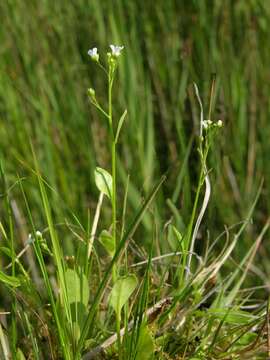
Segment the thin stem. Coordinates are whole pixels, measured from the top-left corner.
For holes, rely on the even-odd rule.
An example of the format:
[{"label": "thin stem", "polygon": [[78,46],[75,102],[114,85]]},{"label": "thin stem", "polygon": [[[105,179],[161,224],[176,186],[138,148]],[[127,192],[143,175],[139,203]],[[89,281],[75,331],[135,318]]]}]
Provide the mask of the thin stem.
[{"label": "thin stem", "polygon": [[209,201],[211,190],[211,186],[209,177],[207,173],[207,169],[205,165],[204,167],[204,173],[205,177],[204,179],[205,185],[206,185],[204,198],[202,206],[196,222],[191,240],[190,248],[189,249],[190,253],[188,257],[188,261],[187,266],[188,271],[186,273],[186,279],[188,278],[190,270],[191,265],[192,253],[193,253],[196,239],[200,225],[205,212]]},{"label": "thin stem", "polygon": [[108,73],[105,67],[98,61],[97,63],[100,68],[104,71],[107,76],[108,76]]},{"label": "thin stem", "polygon": [[203,167],[202,165],[200,172],[198,184],[196,194],[192,211],[191,219],[189,223],[188,230],[186,236],[186,240],[183,242],[186,244],[185,248],[185,252],[183,255],[183,263],[181,269],[180,277],[179,280],[180,284],[182,284],[186,267],[186,264],[188,256],[187,250],[188,251],[190,244],[192,231],[197,209],[199,198],[200,192],[202,185],[203,176],[204,174]]},{"label": "thin stem", "polygon": [[117,321],[116,322],[117,338],[118,352],[118,356],[119,360],[122,360],[121,342],[121,313],[119,314],[117,314],[116,319]]},{"label": "thin stem", "polygon": [[113,133],[112,108],[112,92],[113,78],[113,74],[111,69],[110,68],[108,79],[108,115],[110,128],[112,139],[114,139]]},{"label": "thin stem", "polygon": [[91,103],[105,116],[108,120],[109,118],[109,116],[102,108],[98,103],[99,102],[91,100]]},{"label": "thin stem", "polygon": [[[114,243],[116,249],[118,243],[116,239],[116,225],[117,219],[116,196],[116,144],[114,136],[113,124],[112,109],[112,92],[113,80],[114,70],[110,64],[110,67],[108,81],[108,107],[109,121],[111,136],[111,151],[112,173],[112,200],[111,198],[112,206],[112,235]],[[118,345],[119,359],[121,360],[121,338],[120,334],[121,318],[121,313],[116,315],[116,327],[118,340],[117,341]],[[113,282],[115,283],[117,279],[117,269],[115,263],[112,270]]]},{"label": "thin stem", "polygon": [[[108,115],[111,137],[111,155],[112,177],[112,197],[111,201],[112,205],[112,235],[115,247],[116,248],[116,210],[117,212],[116,205],[116,145],[114,137],[113,125],[112,108],[112,97],[113,75],[113,69],[110,67],[108,78]],[[113,280],[115,283],[117,276],[116,271],[116,267],[114,265],[113,270]]]},{"label": "thin stem", "polygon": [[[114,141],[112,141],[112,150],[111,148],[112,154],[112,235],[115,247],[116,248],[117,247],[116,232],[116,221],[117,223],[116,213],[117,209],[116,208],[116,145]],[[115,282],[117,277],[116,268],[116,266],[114,266],[113,271],[113,281]]]}]

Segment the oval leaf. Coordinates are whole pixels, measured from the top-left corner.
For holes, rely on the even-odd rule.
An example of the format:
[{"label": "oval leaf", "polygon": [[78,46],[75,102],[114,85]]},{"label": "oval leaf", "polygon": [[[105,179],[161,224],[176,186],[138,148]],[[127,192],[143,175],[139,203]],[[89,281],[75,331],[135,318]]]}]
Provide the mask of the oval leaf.
[{"label": "oval leaf", "polygon": [[120,314],[121,310],[124,305],[128,300],[135,289],[137,285],[137,279],[135,275],[128,275],[126,276],[118,279],[115,283],[112,290],[110,298],[110,305],[112,306],[118,316]]},{"label": "oval leaf", "polygon": [[16,360],[26,360],[26,359],[21,349],[19,347],[16,351]]},{"label": "oval leaf", "polygon": [[106,195],[111,199],[112,197],[112,178],[110,174],[105,170],[99,167],[96,167],[95,172],[95,181],[96,185],[100,192],[104,193]]},{"label": "oval leaf", "polygon": [[136,360],[149,360],[153,358],[154,350],[154,344],[153,339],[149,330],[147,326],[143,326],[140,330],[138,343],[137,346],[136,356]]},{"label": "oval leaf", "polygon": [[65,277],[66,285],[68,300],[69,304],[75,303],[79,303],[79,302],[87,306],[89,298],[89,287],[88,282],[86,276],[82,273],[79,275],[76,270],[68,269],[65,273]]},{"label": "oval leaf", "polygon": [[112,236],[107,230],[103,230],[100,235],[99,238],[99,240],[110,256],[113,257],[115,252],[115,244],[114,240]]}]

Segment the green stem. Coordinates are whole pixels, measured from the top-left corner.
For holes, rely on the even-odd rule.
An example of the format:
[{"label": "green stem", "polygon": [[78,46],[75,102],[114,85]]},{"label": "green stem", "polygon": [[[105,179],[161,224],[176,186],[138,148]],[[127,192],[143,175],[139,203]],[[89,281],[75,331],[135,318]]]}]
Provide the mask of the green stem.
[{"label": "green stem", "polygon": [[[113,123],[112,108],[112,97],[113,75],[113,69],[109,69],[108,82],[108,114],[110,131],[111,139],[111,155],[112,177],[112,197],[111,201],[112,205],[112,235],[115,247],[116,249],[116,220],[117,222],[116,215],[117,211],[116,206],[116,145],[114,137]],[[112,270],[113,282],[115,282],[117,278],[116,266],[114,266]]]},{"label": "green stem", "polygon": [[[112,147],[111,151],[112,155],[112,236],[114,240],[115,250],[117,246],[116,233],[116,221],[117,221],[116,217],[116,213],[117,209],[116,208],[116,145],[113,139],[112,143]],[[116,270],[116,268],[114,265],[113,272],[113,279],[115,283],[117,276]]]},{"label": "green stem", "polygon": [[121,314],[117,314],[116,319],[116,323],[117,337],[118,353],[118,359],[121,360],[122,360],[121,342],[121,335],[120,331],[121,325]]},{"label": "green stem", "polygon": [[112,112],[112,94],[113,76],[111,69],[109,72],[108,81],[108,113],[109,123],[112,140],[114,139],[113,130]]},{"label": "green stem", "polygon": [[187,261],[189,248],[192,235],[192,230],[194,225],[199,199],[199,198],[204,181],[203,181],[205,174],[205,164],[209,148],[207,143],[203,152],[203,147],[201,143],[200,145],[201,163],[201,167],[196,194],[192,211],[191,219],[189,223],[188,230],[186,235],[186,239],[184,243],[186,244],[184,251],[181,270],[179,279],[179,283],[180,285],[183,283],[184,275],[186,268]]},{"label": "green stem", "polygon": [[201,187],[203,172],[201,168],[198,184],[194,203],[192,211],[191,219],[189,223],[188,230],[186,236],[186,240],[183,242],[186,244],[183,255],[182,260],[182,265],[179,280],[179,285],[183,284],[184,275],[186,268],[189,247],[195,218],[196,213],[197,209],[198,203]]},{"label": "green stem", "polygon": [[93,105],[107,118],[109,118],[109,116],[102,108],[97,101],[90,100]]},{"label": "green stem", "polygon": [[[112,106],[112,91],[114,72],[114,68],[111,67],[109,71],[108,82],[108,109],[109,121],[111,140],[111,155],[112,177],[112,200],[111,198],[112,206],[112,236],[114,241],[115,249],[116,249],[118,244],[116,230],[117,217],[116,196],[116,143],[114,133],[113,125]],[[118,345],[119,359],[121,360],[121,338],[120,333],[121,317],[121,313],[116,315],[116,319],[117,341]],[[117,279],[117,264],[114,264],[112,271],[113,282],[115,283]]]}]

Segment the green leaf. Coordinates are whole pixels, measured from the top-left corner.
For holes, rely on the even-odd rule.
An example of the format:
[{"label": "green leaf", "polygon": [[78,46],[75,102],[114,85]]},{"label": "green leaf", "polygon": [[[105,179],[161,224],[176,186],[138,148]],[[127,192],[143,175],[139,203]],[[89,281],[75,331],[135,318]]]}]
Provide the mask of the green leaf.
[{"label": "green leaf", "polygon": [[183,250],[183,243],[182,245],[183,238],[182,234],[178,231],[174,225],[169,225],[168,232],[168,241],[170,245],[172,250],[175,251]]},{"label": "green leaf", "polygon": [[66,289],[67,295],[70,311],[72,323],[72,329],[74,338],[77,340],[80,338],[81,332],[83,328],[84,322],[87,315],[87,307],[89,299],[89,287],[87,279],[83,272],[79,268],[80,272],[79,274],[76,270],[71,269],[67,269],[65,273],[66,285]]},{"label": "green leaf", "polygon": [[118,315],[120,314],[121,310],[124,305],[128,300],[135,289],[137,285],[137,279],[135,275],[128,275],[126,276],[118,279],[115,283],[112,290],[110,298],[110,304]]},{"label": "green leaf", "polygon": [[175,235],[180,245],[181,241],[182,243],[183,238],[182,234],[177,230],[175,226],[172,225],[173,232]]},{"label": "green leaf", "polygon": [[89,299],[89,287],[88,282],[86,276],[82,273],[79,275],[77,271],[71,269],[67,269],[65,273],[66,287],[67,295],[69,304],[75,303],[79,303],[79,302],[85,305],[85,307],[87,306]]},{"label": "green leaf", "polygon": [[96,167],[95,172],[95,181],[96,185],[100,192],[104,193],[106,195],[111,199],[112,197],[112,178],[110,174],[105,170],[99,167]]},{"label": "green leaf", "polygon": [[224,318],[225,315],[225,320],[223,320],[227,323],[236,324],[243,324],[243,325],[255,320],[256,316],[248,312],[241,310],[232,310],[226,314],[226,311],[223,309],[209,309],[209,314],[211,314],[219,318]]},{"label": "green leaf", "polygon": [[256,339],[258,335],[255,333],[247,332],[249,333],[247,333],[242,336],[241,337],[236,343],[236,345],[243,346],[245,346],[252,345],[250,344],[257,340]]},{"label": "green leaf", "polygon": [[7,256],[11,258],[12,258],[12,253],[10,248],[6,247],[0,247],[0,251]]},{"label": "green leaf", "polygon": [[147,326],[143,326],[140,330],[139,338],[137,346],[136,359],[137,360],[148,360],[152,359],[154,352],[154,342],[150,332]]},{"label": "green leaf", "polygon": [[119,142],[118,141],[119,135],[124,121],[127,114],[127,110],[125,110],[120,119],[118,123],[118,125],[115,138],[115,143]]},{"label": "green leaf", "polygon": [[19,347],[16,352],[16,360],[25,360],[26,359],[21,349]]},{"label": "green leaf", "polygon": [[113,257],[113,256],[115,252],[115,244],[114,240],[112,236],[107,230],[103,230],[100,235],[99,238],[99,240],[110,256]]},{"label": "green leaf", "polygon": [[0,281],[12,287],[16,287],[20,286],[20,280],[17,278],[16,277],[7,275],[1,271],[0,272]]}]

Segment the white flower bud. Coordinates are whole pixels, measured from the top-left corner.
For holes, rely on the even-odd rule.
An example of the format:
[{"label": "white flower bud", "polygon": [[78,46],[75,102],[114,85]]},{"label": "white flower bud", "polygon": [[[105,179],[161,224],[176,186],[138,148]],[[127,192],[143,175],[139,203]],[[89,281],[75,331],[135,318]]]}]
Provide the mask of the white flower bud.
[{"label": "white flower bud", "polygon": [[93,99],[95,98],[95,90],[93,88],[89,88],[87,92],[88,92],[88,94],[92,100]]}]

